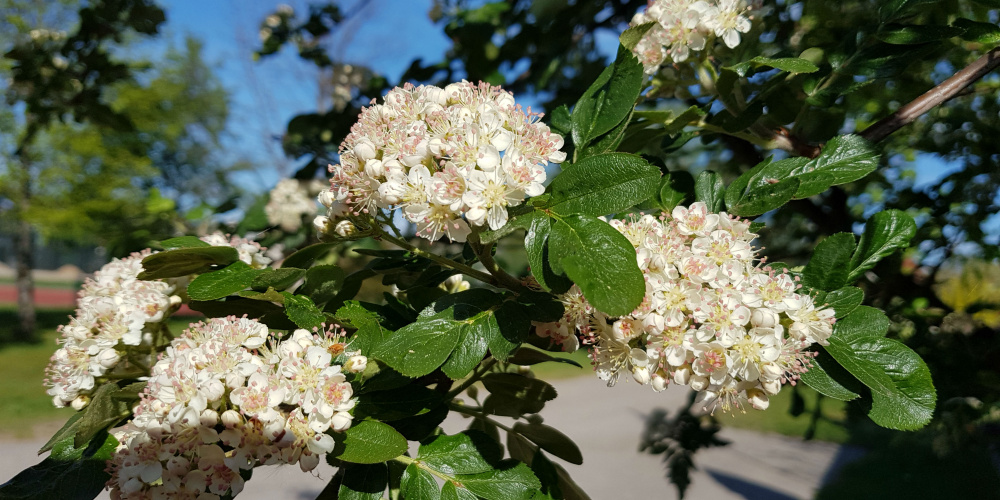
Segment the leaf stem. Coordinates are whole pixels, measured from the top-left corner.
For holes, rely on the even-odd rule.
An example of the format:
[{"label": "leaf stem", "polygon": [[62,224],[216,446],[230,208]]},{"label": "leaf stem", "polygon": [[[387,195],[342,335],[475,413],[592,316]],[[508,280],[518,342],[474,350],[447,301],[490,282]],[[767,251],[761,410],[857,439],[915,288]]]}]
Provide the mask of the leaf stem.
[{"label": "leaf stem", "polygon": [[450,400],[460,394],[480,379],[496,364],[497,360],[491,357],[477,367],[475,372],[467,379],[447,393],[445,397],[446,399]]},{"label": "leaf stem", "polygon": [[510,275],[497,264],[492,255],[493,244],[481,244],[477,233],[472,233],[475,235],[470,242],[476,251],[477,257],[491,275],[496,279],[498,284],[513,291],[521,291],[525,289],[524,285],[516,278]]},{"label": "leaf stem", "polygon": [[405,455],[401,455],[393,459],[393,460],[408,466],[412,464],[447,482],[457,483],[458,482],[456,478],[440,472],[426,465],[418,459],[415,459]]},{"label": "leaf stem", "polygon": [[520,434],[512,428],[501,423],[491,418],[484,413],[473,409],[464,405],[459,404],[451,400],[448,405],[451,410],[468,415],[473,417],[490,423],[510,433]]}]

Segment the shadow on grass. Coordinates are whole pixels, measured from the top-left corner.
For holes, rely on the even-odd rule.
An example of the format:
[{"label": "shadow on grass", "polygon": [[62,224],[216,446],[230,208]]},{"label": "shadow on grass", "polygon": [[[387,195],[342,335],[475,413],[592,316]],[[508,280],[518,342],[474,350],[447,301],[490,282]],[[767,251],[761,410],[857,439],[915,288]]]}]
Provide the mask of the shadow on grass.
[{"label": "shadow on grass", "polygon": [[[40,309],[36,311],[37,324],[35,340],[31,342],[36,344],[42,341],[41,331],[55,330],[60,325],[67,324],[69,316],[75,312],[71,309]],[[22,345],[26,342],[16,342],[16,330],[18,326],[18,312],[16,307],[6,307],[0,306],[0,349],[13,345]]]}]

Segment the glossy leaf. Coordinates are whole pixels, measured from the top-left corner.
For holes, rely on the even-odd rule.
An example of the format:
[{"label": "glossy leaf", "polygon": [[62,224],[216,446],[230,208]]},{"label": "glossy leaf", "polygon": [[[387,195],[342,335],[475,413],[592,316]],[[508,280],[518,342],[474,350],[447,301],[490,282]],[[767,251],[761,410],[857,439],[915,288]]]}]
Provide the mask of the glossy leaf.
[{"label": "glossy leaf", "polygon": [[855,252],[850,261],[850,272],[848,276],[848,282],[853,282],[874,266],[878,261],[900,249],[906,248],[916,232],[916,224],[910,216],[899,210],[887,210],[875,214],[868,220]]},{"label": "glossy leaf", "polygon": [[374,349],[373,356],[380,359],[403,374],[412,377],[418,377],[428,374],[443,364],[458,344],[461,329],[466,323],[453,320],[453,311],[449,309],[429,317],[420,318],[415,322],[396,331]]},{"label": "glossy leaf", "polygon": [[554,271],[564,273],[578,285],[589,302],[599,310],[613,316],[620,316],[632,312],[645,297],[645,282],[636,262],[634,248],[625,237],[609,224],[596,218],[582,215],[572,215],[555,224],[549,239],[550,252],[549,261]]},{"label": "glossy leaf", "polygon": [[518,421],[513,427],[515,431],[536,444],[542,449],[561,459],[573,464],[579,465],[583,463],[583,456],[578,446],[567,436],[553,427],[539,423],[527,424]]},{"label": "glossy leaf", "polygon": [[281,292],[285,299],[284,301],[286,316],[300,328],[309,330],[320,327],[327,320],[326,316],[312,301],[309,297],[302,295],[294,295],[288,292]]},{"label": "glossy leaf", "polygon": [[7,500],[89,500],[95,498],[103,489],[110,476],[106,471],[107,464],[118,444],[118,440],[103,431],[91,441],[74,446],[72,437],[67,437],[53,445],[51,455],[39,463],[22,471],[0,486],[0,498]]},{"label": "glossy leaf", "polygon": [[352,426],[342,433],[334,433],[335,447],[331,453],[332,457],[342,461],[360,464],[373,464],[390,460],[403,454],[407,449],[407,440],[390,426],[384,423],[374,420],[364,420],[359,422],[354,422]]},{"label": "glossy leaf", "polygon": [[553,212],[560,215],[583,214],[595,216],[601,216],[622,211],[655,196],[659,188],[660,172],[657,167],[635,155],[624,153],[606,153],[586,158],[556,176],[549,187],[552,196],[548,203],[548,208]]},{"label": "glossy leaf", "polygon": [[826,293],[821,291],[815,298],[815,303],[817,307],[823,306],[833,308],[836,314],[835,317],[839,319],[849,314],[857,308],[863,302],[864,294],[862,290],[856,287],[848,286]]},{"label": "glossy leaf", "polygon": [[717,213],[722,211],[725,193],[725,187],[720,176],[716,173],[712,171],[702,171],[695,179],[695,202],[704,202],[707,206],[710,212]]},{"label": "glossy leaf", "polygon": [[388,469],[386,463],[378,463],[374,464],[344,464],[345,473],[337,496],[337,500],[381,500],[388,485]]},{"label": "glossy leaf", "polygon": [[878,39],[887,43],[905,45],[935,42],[961,35],[963,31],[962,29],[946,26],[924,25],[905,25],[907,26],[894,25],[882,30],[877,35]]},{"label": "glossy leaf", "polygon": [[746,76],[749,70],[754,68],[763,67],[778,69],[782,71],[795,74],[816,72],[819,68],[813,63],[805,59],[793,58],[770,58],[758,56],[748,61],[726,68],[731,70],[741,77]]},{"label": "glossy leaf", "polygon": [[[835,399],[843,401],[850,401],[858,398],[860,396],[855,392],[850,390],[834,379],[823,367],[828,364],[818,359],[814,359],[811,366],[808,371],[800,375],[800,380],[811,388],[823,395]],[[827,359],[830,364],[836,365],[836,362],[827,355]]]},{"label": "glossy leaf", "polygon": [[477,474],[456,476],[460,483],[467,489],[476,495],[486,500],[529,500],[541,486],[537,478],[528,466],[522,463],[515,464]]},{"label": "glossy leaf", "polygon": [[525,414],[540,412],[546,402],[554,399],[557,395],[556,389],[546,382],[514,373],[492,373],[482,378],[483,385],[491,394],[484,403],[484,409],[491,413],[504,416],[519,417]]},{"label": "glossy leaf", "polygon": [[318,243],[303,248],[287,256],[282,262],[282,267],[290,267],[306,269],[310,267],[317,259],[324,257],[337,245],[333,243]]},{"label": "glossy leaf", "polygon": [[200,275],[190,282],[187,291],[189,296],[195,300],[214,300],[234,294],[249,287],[261,271],[254,269],[242,261],[237,261],[222,269]]},{"label": "glossy leaf", "polygon": [[183,248],[195,248],[208,247],[212,246],[208,243],[195,236],[180,236],[182,237],[171,238],[160,242],[160,245],[163,249],[167,250]]},{"label": "glossy leaf", "polygon": [[455,435],[439,435],[420,445],[417,459],[430,468],[448,475],[465,474],[475,474],[492,470],[494,464],[498,463],[503,453],[490,437],[478,431],[466,431]]},{"label": "glossy leaf", "polygon": [[571,117],[573,142],[576,148],[583,148],[595,138],[609,131],[619,124],[632,110],[641,90],[643,79],[643,66],[633,54],[626,47],[619,46],[616,60],[600,74],[591,86],[587,89],[574,106]]},{"label": "glossy leaf", "polygon": [[400,489],[401,497],[405,500],[438,500],[441,495],[440,489],[434,477],[431,473],[414,463],[410,463],[406,468],[403,473],[400,485]]},{"label": "glossy leaf", "polygon": [[283,290],[291,286],[305,275],[306,271],[302,269],[287,267],[283,267],[278,269],[267,269],[261,270],[257,276],[255,276],[250,286],[255,290],[264,291],[270,288],[278,290]]},{"label": "glossy leaf", "polygon": [[658,198],[663,211],[669,212],[675,207],[690,201],[694,199],[695,187],[695,182],[693,177],[688,172],[682,171],[674,171],[668,173],[662,177]]},{"label": "glossy leaf", "polygon": [[872,406],[869,417],[879,425],[893,429],[910,430],[921,428],[930,421],[935,407],[936,394],[929,370],[921,358],[905,345],[895,340],[884,338],[890,322],[881,311],[869,307],[861,306],[835,324],[833,334],[826,349],[839,364],[870,389],[872,394]]},{"label": "glossy leaf", "polygon": [[528,366],[546,362],[556,362],[569,364],[581,368],[583,367],[572,359],[552,356],[545,352],[529,347],[522,347],[516,351],[508,361],[509,363],[520,366]]},{"label": "glossy leaf", "polygon": [[817,245],[809,262],[802,272],[802,281],[805,286],[825,291],[831,291],[841,288],[847,284],[850,260],[855,248],[855,242],[854,235],[850,233],[837,233],[824,239]]},{"label": "glossy leaf", "polygon": [[201,248],[182,248],[156,253],[145,257],[142,262],[144,271],[138,275],[139,279],[149,280],[184,276],[206,272],[217,266],[226,266],[238,260],[239,256],[237,250],[231,247],[218,247],[213,246]]}]

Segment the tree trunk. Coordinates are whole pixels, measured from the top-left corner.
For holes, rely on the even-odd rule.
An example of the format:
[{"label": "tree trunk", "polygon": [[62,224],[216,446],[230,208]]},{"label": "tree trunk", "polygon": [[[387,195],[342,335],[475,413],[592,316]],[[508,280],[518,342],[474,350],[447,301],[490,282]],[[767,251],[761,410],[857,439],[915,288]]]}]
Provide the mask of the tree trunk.
[{"label": "tree trunk", "polygon": [[31,226],[24,217],[30,202],[31,188],[30,174],[26,164],[24,168],[22,184],[22,196],[17,223],[16,254],[16,268],[17,274],[16,283],[18,294],[18,317],[19,323],[15,335],[15,340],[21,342],[33,342],[38,340],[36,334],[36,315],[34,299],[34,285],[31,273],[33,265],[33,232]]}]

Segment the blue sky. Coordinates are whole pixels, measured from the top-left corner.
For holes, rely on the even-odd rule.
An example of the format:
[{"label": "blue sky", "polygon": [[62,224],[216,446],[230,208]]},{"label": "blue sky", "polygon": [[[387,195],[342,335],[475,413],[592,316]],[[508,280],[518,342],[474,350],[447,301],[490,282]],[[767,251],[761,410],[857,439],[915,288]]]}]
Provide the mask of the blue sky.
[{"label": "blue sky", "polygon": [[[241,176],[236,180],[254,192],[269,189],[282,177],[294,171],[294,163],[281,152],[280,138],[288,121],[295,115],[315,111],[318,94],[315,67],[301,61],[291,46],[278,54],[259,61],[253,61],[253,52],[259,45],[259,29],[264,18],[275,10],[279,2],[272,0],[160,0],[168,16],[162,36],[150,42],[153,50],[162,49],[166,40],[179,46],[188,33],[205,42],[205,59],[216,68],[218,76],[231,94],[230,146],[234,155],[250,159],[261,166],[256,173]],[[426,61],[439,61],[450,44],[441,29],[429,20],[430,0],[358,0],[344,3],[346,12],[359,12],[341,34],[331,38],[332,55],[342,62],[365,65],[395,81],[414,58],[421,57]],[[287,1],[301,18],[307,11],[307,1]]]}]

